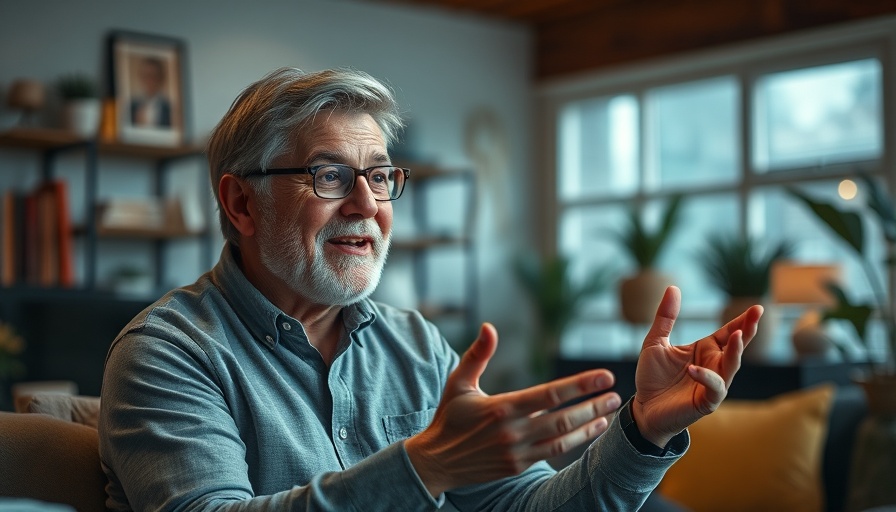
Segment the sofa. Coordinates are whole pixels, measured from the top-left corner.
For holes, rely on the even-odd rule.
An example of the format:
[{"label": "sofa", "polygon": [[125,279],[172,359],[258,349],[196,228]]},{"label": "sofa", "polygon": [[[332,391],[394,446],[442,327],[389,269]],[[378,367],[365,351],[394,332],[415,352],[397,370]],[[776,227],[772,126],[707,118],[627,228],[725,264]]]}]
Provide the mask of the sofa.
[{"label": "sofa", "polygon": [[99,405],[99,398],[62,395],[35,395],[16,403],[18,412],[0,412],[0,476],[0,510],[40,510],[48,512],[52,510],[76,510],[80,512],[105,511],[105,487],[107,480],[100,466],[96,422]]},{"label": "sofa", "polygon": [[[857,430],[867,411],[863,391],[857,386],[822,385],[764,400],[727,400],[717,412],[707,418],[724,418],[733,406],[738,425],[725,430],[711,426],[712,430],[720,432],[722,445],[735,446],[751,434],[731,434],[732,428],[757,430],[749,418],[766,417],[766,431],[758,434],[783,439],[789,447],[817,445],[816,455],[821,467],[818,481],[802,482],[815,488],[803,491],[793,482],[784,481],[790,501],[785,500],[782,493],[757,485],[757,481],[770,477],[762,459],[747,477],[737,482],[739,489],[724,489],[724,483],[713,483],[709,492],[693,492],[694,488],[702,489],[708,485],[689,471],[687,458],[702,449],[710,452],[710,459],[696,462],[698,469],[706,466],[710,474],[725,474],[742,466],[744,461],[717,453],[712,440],[701,436],[698,424],[691,428],[693,440],[690,451],[666,474],[682,483],[678,489],[670,488],[666,479],[648,499],[642,510],[646,512],[680,512],[688,510],[805,510],[844,511],[846,505],[853,446]],[[0,479],[0,496],[26,498],[47,502],[66,504],[79,511],[105,511],[105,477],[100,468],[97,450],[96,421],[99,398],[38,395],[19,405],[22,413],[0,412],[0,474],[9,476]],[[778,454],[768,458],[768,468],[793,458]],[[549,462],[559,468],[579,455],[574,453]],[[768,447],[743,442],[754,457]],[[718,499],[716,503],[704,500],[695,508],[687,503],[695,497]],[[731,498],[745,489],[748,493],[748,499]]]}]

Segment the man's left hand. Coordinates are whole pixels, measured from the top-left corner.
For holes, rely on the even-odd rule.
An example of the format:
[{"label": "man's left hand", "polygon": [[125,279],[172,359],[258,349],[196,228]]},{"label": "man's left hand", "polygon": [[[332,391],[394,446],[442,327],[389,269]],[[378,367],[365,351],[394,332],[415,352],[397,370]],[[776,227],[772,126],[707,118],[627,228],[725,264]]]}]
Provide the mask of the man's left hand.
[{"label": "man's left hand", "polygon": [[632,407],[633,417],[642,436],[659,447],[665,447],[669,440],[698,419],[714,411],[725,398],[735,373],[739,370],[744,348],[756,334],[763,307],[756,304],[709,336],[688,345],[672,346],[669,337],[680,310],[681,298],[679,288],[672,286],[667,289],[659,306],[653,323],[643,343],[636,370],[636,395]]}]

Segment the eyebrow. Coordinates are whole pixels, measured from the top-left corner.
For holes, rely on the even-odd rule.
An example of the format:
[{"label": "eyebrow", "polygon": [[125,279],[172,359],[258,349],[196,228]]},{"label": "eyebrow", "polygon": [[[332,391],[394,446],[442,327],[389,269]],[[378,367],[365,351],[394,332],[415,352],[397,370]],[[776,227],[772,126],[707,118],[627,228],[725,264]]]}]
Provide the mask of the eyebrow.
[{"label": "eyebrow", "polygon": [[[308,161],[309,163],[317,161],[323,161],[331,163],[342,163],[347,159],[341,154],[330,151],[321,151],[311,155]],[[390,164],[390,159],[387,154],[379,153],[373,154],[373,162],[380,164]]]}]

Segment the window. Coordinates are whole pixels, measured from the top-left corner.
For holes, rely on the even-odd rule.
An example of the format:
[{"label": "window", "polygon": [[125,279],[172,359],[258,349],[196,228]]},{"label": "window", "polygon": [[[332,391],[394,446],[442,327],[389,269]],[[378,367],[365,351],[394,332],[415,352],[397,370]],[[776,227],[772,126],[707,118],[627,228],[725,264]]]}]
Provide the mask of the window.
[{"label": "window", "polygon": [[757,171],[782,170],[792,167],[879,158],[882,152],[881,101],[881,62],[876,59],[863,59],[834,64],[767,74],[757,81],[755,91],[754,155]]},{"label": "window", "polygon": [[[825,201],[850,204],[836,194],[839,183],[861,169],[884,179],[896,179],[885,171],[886,139],[883,105],[896,103],[896,88],[885,83],[889,61],[880,57],[896,52],[893,21],[883,30],[840,29],[853,35],[845,45],[841,36],[833,47],[823,33],[814,44],[788,45],[786,41],[741,47],[723,55],[690,58],[666,65],[597,76],[579,83],[545,87],[543,94],[553,110],[555,135],[557,249],[581,267],[613,265],[622,277],[636,269],[613,235],[632,207],[650,225],[673,193],[685,193],[680,228],[673,234],[658,265],[683,289],[682,313],[672,342],[688,343],[715,330],[726,296],[711,285],[697,257],[711,235],[746,233],[770,245],[781,240],[792,244],[795,260],[808,263],[841,263],[848,292],[859,300],[874,295],[857,260],[784,188],[789,185]],[[568,357],[636,355],[647,326],[629,326],[620,319],[615,288],[594,299],[579,322],[565,336],[561,350]],[[779,308],[769,315],[780,315],[773,355],[790,358],[789,328],[800,312]],[[866,234],[875,261],[883,261],[884,246],[880,232]],[[886,269],[881,263],[876,270],[883,275]]]}]

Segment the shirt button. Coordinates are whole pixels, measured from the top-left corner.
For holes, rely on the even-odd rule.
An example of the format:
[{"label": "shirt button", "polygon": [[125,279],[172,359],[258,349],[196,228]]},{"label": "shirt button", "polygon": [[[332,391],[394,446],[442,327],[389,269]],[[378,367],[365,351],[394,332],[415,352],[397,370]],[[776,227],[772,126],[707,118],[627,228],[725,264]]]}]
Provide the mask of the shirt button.
[{"label": "shirt button", "polygon": [[341,427],[339,431],[339,437],[343,440],[347,439],[348,435],[348,431],[346,427]]},{"label": "shirt button", "polygon": [[285,322],[282,324],[282,328],[286,331],[290,331],[291,329],[291,324],[287,322]]},{"label": "shirt button", "polygon": [[272,337],[273,336],[267,335],[266,334],[265,338],[267,342],[271,343],[275,342],[274,341]]}]

